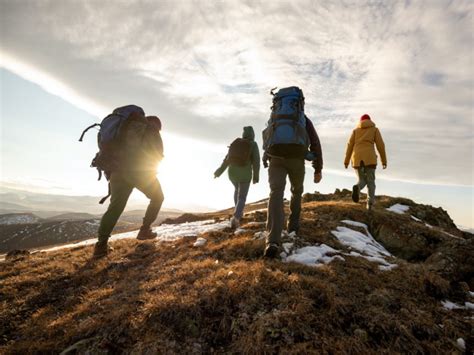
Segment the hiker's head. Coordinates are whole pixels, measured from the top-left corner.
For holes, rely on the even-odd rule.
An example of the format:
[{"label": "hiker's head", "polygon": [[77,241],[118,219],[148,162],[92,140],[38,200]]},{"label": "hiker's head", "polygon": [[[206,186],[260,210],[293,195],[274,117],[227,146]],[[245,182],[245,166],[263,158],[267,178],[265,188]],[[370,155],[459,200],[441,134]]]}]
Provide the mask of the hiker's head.
[{"label": "hiker's head", "polygon": [[360,121],[369,120],[371,119],[369,115],[367,114],[365,114],[361,116]]},{"label": "hiker's head", "polygon": [[146,118],[150,124],[151,123],[155,128],[157,128],[160,132],[162,127],[161,120],[156,116],[147,116]]},{"label": "hiker's head", "polygon": [[243,128],[243,131],[242,138],[252,140],[254,140],[255,136],[255,134],[252,126],[247,126]]}]

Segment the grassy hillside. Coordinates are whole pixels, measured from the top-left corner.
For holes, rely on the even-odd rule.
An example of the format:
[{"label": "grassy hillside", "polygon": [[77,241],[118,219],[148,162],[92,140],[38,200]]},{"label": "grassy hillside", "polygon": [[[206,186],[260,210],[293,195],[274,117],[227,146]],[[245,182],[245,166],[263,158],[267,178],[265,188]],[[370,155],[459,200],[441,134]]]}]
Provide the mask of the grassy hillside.
[{"label": "grassy hillside", "polygon": [[[300,236],[292,240],[295,248],[324,244],[335,249],[340,257],[318,266],[262,258],[264,242],[260,237],[265,218],[264,203],[251,206],[254,211],[246,215],[242,228],[236,233],[228,228],[200,235],[208,241],[204,246],[194,247],[195,237],[183,238],[173,242],[139,242],[134,239],[117,241],[112,244],[114,249],[106,259],[91,261],[92,246],[12,258],[0,264],[0,352],[21,354],[37,352],[57,353],[67,349],[67,353],[171,353],[357,353],[372,354],[395,353],[462,353],[458,339],[463,339],[467,351],[473,351],[472,310],[468,309],[474,300],[469,290],[474,290],[474,240],[472,235],[458,231],[444,210],[415,204],[411,200],[382,197],[371,215],[363,207],[349,201],[348,193],[344,191],[329,195],[306,194]],[[357,255],[334,235],[344,219],[366,224],[371,235],[393,255],[386,259],[397,266],[384,272],[378,263]],[[400,215],[385,209],[397,203],[409,206],[409,211]],[[191,215],[192,219],[209,219],[212,215]],[[228,216],[225,211],[215,215],[216,220]],[[450,309],[447,300],[463,308]],[[353,226],[354,231],[370,234],[359,227]]]}]

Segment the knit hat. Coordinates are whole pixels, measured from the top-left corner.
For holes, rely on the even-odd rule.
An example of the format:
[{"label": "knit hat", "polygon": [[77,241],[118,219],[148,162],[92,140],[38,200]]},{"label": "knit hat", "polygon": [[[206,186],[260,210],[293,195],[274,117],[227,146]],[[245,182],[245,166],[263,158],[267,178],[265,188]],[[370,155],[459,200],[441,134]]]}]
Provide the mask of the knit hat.
[{"label": "knit hat", "polygon": [[360,121],[369,120],[371,119],[369,115],[367,114],[365,114],[361,116]]}]

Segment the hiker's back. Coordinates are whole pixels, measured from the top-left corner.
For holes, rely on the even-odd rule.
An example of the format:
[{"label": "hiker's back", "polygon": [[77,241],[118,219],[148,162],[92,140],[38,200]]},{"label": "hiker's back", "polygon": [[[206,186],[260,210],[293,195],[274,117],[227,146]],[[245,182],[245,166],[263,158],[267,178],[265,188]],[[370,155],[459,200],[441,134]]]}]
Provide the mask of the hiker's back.
[{"label": "hiker's back", "polygon": [[353,159],[358,167],[362,162],[366,165],[376,165],[377,160],[377,156],[375,150],[375,141],[377,132],[377,128],[373,122],[369,120],[364,120],[358,124],[357,128],[354,129],[354,142]]}]

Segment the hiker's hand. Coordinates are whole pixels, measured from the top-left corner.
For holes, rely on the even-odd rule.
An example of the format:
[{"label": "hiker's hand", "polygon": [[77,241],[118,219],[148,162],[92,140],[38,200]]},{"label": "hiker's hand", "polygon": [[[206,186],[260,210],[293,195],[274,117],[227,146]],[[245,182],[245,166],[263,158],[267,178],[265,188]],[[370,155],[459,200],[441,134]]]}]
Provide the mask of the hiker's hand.
[{"label": "hiker's hand", "polygon": [[253,179],[253,184],[257,184],[259,181],[259,179]]},{"label": "hiker's hand", "polygon": [[346,170],[348,168],[348,164],[344,164]]},{"label": "hiker's hand", "polygon": [[315,173],[314,176],[314,181],[315,183],[319,183],[321,181],[322,177],[322,173],[321,172],[319,173]]},{"label": "hiker's hand", "polygon": [[387,165],[385,163],[383,166],[383,169],[386,169],[387,167]]},{"label": "hiker's hand", "polygon": [[215,172],[214,175],[214,179],[218,178],[219,177]]}]

